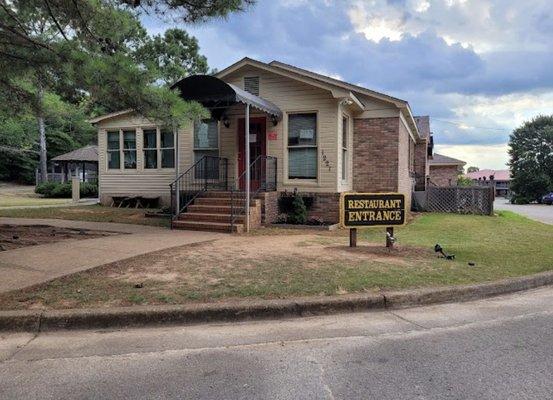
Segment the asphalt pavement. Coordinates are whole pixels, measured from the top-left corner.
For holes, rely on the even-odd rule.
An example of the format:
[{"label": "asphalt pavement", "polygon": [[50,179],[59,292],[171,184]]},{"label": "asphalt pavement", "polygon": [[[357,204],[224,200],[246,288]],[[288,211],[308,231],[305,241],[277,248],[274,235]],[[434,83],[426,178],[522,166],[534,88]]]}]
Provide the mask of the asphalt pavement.
[{"label": "asphalt pavement", "polygon": [[471,302],[407,309],[268,321],[109,331],[69,331],[34,334],[5,334],[0,341],[0,398],[7,399],[311,399],[553,399],[553,345],[553,287]]},{"label": "asphalt pavement", "polygon": [[504,198],[500,197],[494,201],[494,210],[505,210],[512,211],[527,217],[534,220],[548,224],[553,224],[553,205],[537,204],[518,205],[510,204],[508,200]]}]

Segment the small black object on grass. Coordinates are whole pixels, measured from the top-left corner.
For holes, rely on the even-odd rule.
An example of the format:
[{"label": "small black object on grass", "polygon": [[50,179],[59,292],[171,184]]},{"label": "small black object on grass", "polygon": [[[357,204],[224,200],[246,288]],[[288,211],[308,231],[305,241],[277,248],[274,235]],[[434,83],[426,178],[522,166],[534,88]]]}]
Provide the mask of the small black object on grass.
[{"label": "small black object on grass", "polygon": [[138,283],[133,286],[136,288],[143,288],[144,284],[142,283]]},{"label": "small black object on grass", "polygon": [[18,235],[14,235],[13,234],[12,239],[16,240],[20,238],[19,237]]},{"label": "small black object on grass", "polygon": [[472,267],[473,266],[475,266],[475,263],[473,262],[468,262],[468,265]]},{"label": "small black object on grass", "polygon": [[437,244],[434,246],[434,250],[436,253],[440,253],[443,257],[444,258],[448,260],[453,260],[455,259],[455,255],[451,254],[446,254],[443,249],[439,244]]}]

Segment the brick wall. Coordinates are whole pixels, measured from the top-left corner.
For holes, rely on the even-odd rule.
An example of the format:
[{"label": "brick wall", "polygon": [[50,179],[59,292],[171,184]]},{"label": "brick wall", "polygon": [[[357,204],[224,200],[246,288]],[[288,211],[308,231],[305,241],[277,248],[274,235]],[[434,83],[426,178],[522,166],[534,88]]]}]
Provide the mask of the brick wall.
[{"label": "brick wall", "polygon": [[359,192],[394,192],[398,190],[399,130],[400,121],[399,117],[386,118],[354,119],[353,150],[353,190]]},{"label": "brick wall", "polygon": [[459,174],[459,168],[456,166],[430,166],[430,179],[431,183],[437,186],[456,186],[457,182],[457,178]]}]

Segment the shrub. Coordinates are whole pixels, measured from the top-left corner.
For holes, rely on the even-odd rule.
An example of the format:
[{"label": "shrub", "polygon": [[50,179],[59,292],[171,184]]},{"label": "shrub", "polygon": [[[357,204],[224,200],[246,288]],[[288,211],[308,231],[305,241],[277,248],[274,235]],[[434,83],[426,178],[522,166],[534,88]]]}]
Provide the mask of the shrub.
[{"label": "shrub", "polygon": [[36,185],[35,189],[35,193],[42,195],[45,197],[51,197],[52,190],[59,184],[55,182],[45,182],[37,185]]},{"label": "shrub", "polygon": [[57,198],[71,198],[72,196],[72,188],[70,183],[58,183],[53,189],[50,196],[48,197]]},{"label": "shrub", "polygon": [[98,188],[97,184],[92,183],[88,182],[84,182],[80,184],[80,195],[82,198],[93,197],[97,197],[98,195]]},{"label": "shrub", "polygon": [[305,224],[307,220],[307,209],[304,202],[302,197],[296,194],[292,202],[292,209],[288,216],[288,222],[292,224]]},{"label": "shrub", "polygon": [[[35,189],[35,193],[40,194],[46,198],[72,198],[72,183],[45,182],[37,185]],[[82,198],[91,197],[97,197],[98,193],[98,188],[96,184],[85,182],[80,184],[80,195]]]}]

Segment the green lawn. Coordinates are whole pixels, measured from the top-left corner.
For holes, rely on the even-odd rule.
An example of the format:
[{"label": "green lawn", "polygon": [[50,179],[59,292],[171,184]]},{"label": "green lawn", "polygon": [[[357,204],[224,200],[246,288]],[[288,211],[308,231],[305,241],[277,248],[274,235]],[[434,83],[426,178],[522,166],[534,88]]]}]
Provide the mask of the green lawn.
[{"label": "green lawn", "polygon": [[124,223],[148,225],[161,226],[169,226],[169,220],[157,218],[145,218],[145,209],[139,209],[113,208],[99,205],[93,205],[89,206],[54,207],[38,208],[14,209],[0,209],[0,217],[31,218],[61,219],[87,221]]},{"label": "green lawn", "polygon": [[50,199],[42,198],[41,196],[34,193],[34,186],[30,185],[20,185],[12,183],[0,182],[0,207],[15,207],[28,206],[53,205],[67,203],[71,202],[71,199]]},{"label": "green lawn", "polygon": [[[426,214],[419,216],[408,225],[396,229],[397,245],[390,253],[384,247],[384,228],[360,231],[358,249],[349,249],[347,231],[321,232],[273,229],[248,235],[230,235],[213,242],[144,255],[69,276],[33,288],[0,295],[0,309],[126,306],[136,304],[176,304],[238,298],[280,298],[309,295],[330,295],[368,291],[477,283],[553,270],[553,226],[539,223],[504,210],[493,217],[444,214]],[[432,249],[437,242],[447,251],[456,255],[454,262],[438,258]],[[135,288],[135,283],[143,283],[143,287]]]}]

